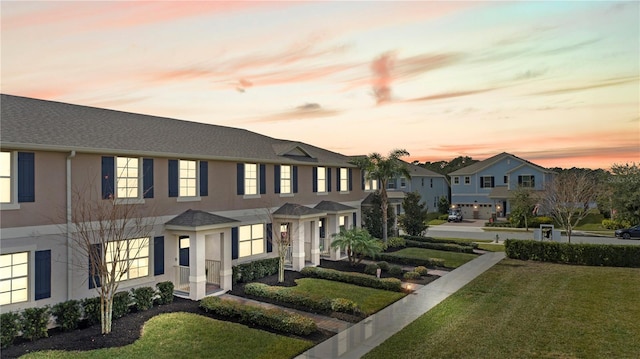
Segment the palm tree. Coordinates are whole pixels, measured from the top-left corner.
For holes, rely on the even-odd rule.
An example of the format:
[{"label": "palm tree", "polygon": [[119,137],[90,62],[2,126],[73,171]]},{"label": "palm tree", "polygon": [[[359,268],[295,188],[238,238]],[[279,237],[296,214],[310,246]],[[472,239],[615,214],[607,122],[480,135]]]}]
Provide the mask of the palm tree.
[{"label": "palm tree", "polygon": [[348,230],[343,229],[339,232],[332,235],[334,238],[331,244],[331,248],[339,248],[347,252],[349,263],[353,266],[361,262],[366,255],[372,257],[374,256],[382,251],[379,241],[372,237],[365,229],[357,228],[352,228]]},{"label": "palm tree", "polygon": [[394,149],[386,158],[378,153],[373,153],[365,157],[356,158],[351,162],[365,172],[366,179],[375,180],[379,182],[380,186],[379,190],[382,201],[381,205],[383,220],[383,240],[386,245],[388,239],[387,232],[388,227],[387,222],[388,198],[386,189],[389,180],[399,175],[403,175],[410,180],[410,173],[405,163],[399,157],[408,156],[409,152],[403,149]]}]

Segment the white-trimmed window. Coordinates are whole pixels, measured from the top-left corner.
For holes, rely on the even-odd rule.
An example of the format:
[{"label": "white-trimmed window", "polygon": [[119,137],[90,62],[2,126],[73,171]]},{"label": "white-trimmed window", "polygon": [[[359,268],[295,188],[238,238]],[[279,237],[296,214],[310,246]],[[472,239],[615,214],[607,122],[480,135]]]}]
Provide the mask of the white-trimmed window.
[{"label": "white-trimmed window", "polygon": [[12,176],[12,152],[2,151],[0,154],[0,203],[12,203],[13,198],[12,193]]},{"label": "white-trimmed window", "polygon": [[406,188],[406,178],[404,177],[400,177],[400,188]]},{"label": "white-trimmed window", "polygon": [[317,170],[317,192],[321,193],[323,192],[327,192],[327,168],[325,167],[318,167]]},{"label": "white-trimmed window", "polygon": [[465,176],[464,179],[464,183],[465,185],[469,185],[470,183],[470,176]]},{"label": "white-trimmed window", "polygon": [[341,168],[339,169],[340,177],[340,192],[348,192],[349,190],[349,172],[347,168]]},{"label": "white-trimmed window", "polygon": [[281,165],[280,168],[280,193],[283,194],[291,194],[292,192],[292,167],[289,165]]},{"label": "white-trimmed window", "polygon": [[481,179],[481,188],[493,188],[494,186],[494,177],[492,176],[482,176]]},{"label": "white-trimmed window", "polygon": [[17,252],[19,253],[4,254],[0,255],[0,305],[24,302],[28,301],[28,271],[29,265],[28,260],[29,256],[29,252]]},{"label": "white-trimmed window", "polygon": [[264,253],[264,224],[252,224],[254,225],[239,226],[239,236],[238,240],[239,244],[239,257],[245,257],[259,254]]},{"label": "white-trimmed window", "polygon": [[458,176],[454,176],[453,179],[453,183],[457,185],[458,184],[460,183],[460,178]]},{"label": "white-trimmed window", "polygon": [[339,219],[339,227],[340,231],[345,230],[346,228],[347,217],[345,216],[340,216]]},{"label": "white-trimmed window", "polygon": [[179,160],[179,197],[195,197],[197,194],[197,161],[193,160]]},{"label": "white-trimmed window", "polygon": [[366,177],[366,173],[365,176],[365,191],[374,191],[378,189],[378,181],[375,179],[371,179]]},{"label": "white-trimmed window", "polygon": [[116,157],[116,198],[138,198],[140,193],[139,188],[140,161],[138,158],[122,157]]},{"label": "white-trimmed window", "polygon": [[114,241],[108,242],[105,255],[105,260],[108,272],[116,265],[116,273],[122,276],[116,280],[121,281],[149,276],[149,238],[144,237],[119,241]]},{"label": "white-trimmed window", "polygon": [[258,195],[258,175],[257,164],[250,164],[248,163],[244,165],[244,195]]},{"label": "white-trimmed window", "polygon": [[535,186],[535,176],[531,175],[520,175],[522,176],[518,176],[518,185],[522,187],[530,188],[534,188]]}]

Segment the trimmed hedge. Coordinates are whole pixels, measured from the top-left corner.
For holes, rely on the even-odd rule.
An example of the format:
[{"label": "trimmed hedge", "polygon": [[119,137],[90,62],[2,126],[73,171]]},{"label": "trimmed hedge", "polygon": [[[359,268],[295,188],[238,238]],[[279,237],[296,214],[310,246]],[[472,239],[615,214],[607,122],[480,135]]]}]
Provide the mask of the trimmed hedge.
[{"label": "trimmed hedge", "polygon": [[421,278],[421,274],[415,271],[410,271],[412,272],[408,272],[404,273],[403,278],[406,279],[412,280],[415,279],[419,279]]},{"label": "trimmed hedge", "polygon": [[435,258],[423,259],[402,257],[393,255],[393,253],[379,253],[381,254],[376,254],[376,258],[382,260],[394,263],[405,265],[417,266],[434,267],[438,266],[440,267],[444,267],[444,259]]},{"label": "trimmed hedge", "polygon": [[530,260],[559,263],[593,266],[631,267],[640,268],[640,246],[628,245],[586,244],[563,243],[543,241],[506,239],[504,243],[507,257],[515,259]]},{"label": "trimmed hedge", "polygon": [[49,306],[42,307],[26,308],[21,312],[21,318],[22,338],[28,339],[32,341],[36,339],[48,337],[48,324],[50,316],[49,311]]},{"label": "trimmed hedge", "polygon": [[473,254],[475,249],[471,246],[468,246],[456,244],[446,243],[440,243],[424,242],[406,239],[406,243],[408,247],[413,247],[429,249],[465,253],[469,253]]},{"label": "trimmed hedge", "polygon": [[380,278],[362,273],[345,272],[319,267],[305,267],[300,272],[303,276],[308,277],[331,280],[384,290],[400,292],[402,291],[401,280],[394,278]]},{"label": "trimmed hedge", "polygon": [[279,258],[269,258],[241,264],[232,267],[233,272],[232,277],[233,284],[247,282],[251,282],[251,281],[275,274],[278,272],[279,264]]},{"label": "trimmed hedge", "polygon": [[83,313],[83,318],[86,319],[88,325],[90,326],[101,322],[100,301],[100,297],[95,297],[91,298],[86,298],[81,300],[81,304]]},{"label": "trimmed hedge", "polygon": [[22,325],[20,313],[16,312],[8,312],[0,314],[0,348],[6,348],[11,345],[18,334],[22,329],[21,325]]},{"label": "trimmed hedge", "polygon": [[235,319],[242,323],[266,327],[285,333],[290,333],[298,335],[308,335],[318,330],[316,323],[311,319],[301,315],[284,311],[280,309],[268,309],[261,307],[242,303],[231,300],[224,300],[218,297],[206,297],[200,301],[200,307],[206,312],[221,316]]},{"label": "trimmed hedge", "polygon": [[135,306],[138,311],[144,311],[149,309],[153,307],[153,298],[155,294],[155,290],[151,287],[140,287],[131,289],[131,295],[133,302]]},{"label": "trimmed hedge", "polygon": [[161,282],[156,284],[156,288],[158,289],[158,296],[159,296],[156,300],[158,304],[168,304],[173,302],[174,298],[173,292],[174,290],[174,284],[170,281]]},{"label": "trimmed hedge", "polygon": [[437,239],[432,237],[416,236],[405,236],[406,240],[416,241],[426,243],[432,243],[451,244],[463,247],[470,247],[474,249],[478,247],[478,244],[473,242],[460,242],[450,239]]},{"label": "trimmed hedge", "polygon": [[314,296],[306,294],[293,293],[285,287],[271,286],[261,283],[254,282],[245,285],[244,289],[245,293],[252,296],[266,298],[303,307],[309,308],[311,311],[329,313],[333,311],[343,312],[356,315],[360,315],[362,313],[357,304],[347,299],[341,298],[329,298],[325,296]]},{"label": "trimmed hedge", "polygon": [[64,302],[58,303],[53,306],[51,310],[51,314],[55,317],[56,324],[64,331],[72,330],[77,328],[81,317],[81,309],[80,302],[76,300],[69,300]]},{"label": "trimmed hedge", "polygon": [[[112,309],[112,319],[116,319],[126,316],[130,311],[130,306],[132,303],[132,299],[130,293],[127,291],[116,292],[113,298]],[[99,304],[99,297],[98,302]]]}]

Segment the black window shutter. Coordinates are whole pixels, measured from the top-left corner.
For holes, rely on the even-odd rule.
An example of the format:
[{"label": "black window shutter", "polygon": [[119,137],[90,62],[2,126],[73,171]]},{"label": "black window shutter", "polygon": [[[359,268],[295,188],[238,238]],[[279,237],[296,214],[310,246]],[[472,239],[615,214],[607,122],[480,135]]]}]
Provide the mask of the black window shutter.
[{"label": "black window shutter", "polygon": [[160,275],[164,274],[164,236],[155,236],[154,239],[154,275]]},{"label": "black window shutter", "polygon": [[260,175],[259,181],[260,185],[260,189],[259,193],[262,194],[266,194],[266,165],[264,164],[260,164],[259,167],[259,177]]},{"label": "black window shutter", "polygon": [[363,171],[361,171],[361,189],[364,190],[365,190],[365,172]]},{"label": "black window shutter", "polygon": [[522,185],[522,176],[518,176],[518,185]]},{"label": "black window shutter", "polygon": [[143,198],[154,198],[154,166],[153,159],[149,158],[143,158]]},{"label": "black window shutter", "polygon": [[337,178],[336,185],[336,189],[339,193],[342,190],[340,181],[341,179],[341,171],[339,167],[336,172],[336,180]]},{"label": "black window shutter", "polygon": [[51,250],[35,251],[35,291],[35,300],[43,299],[51,297]]},{"label": "black window shutter", "polygon": [[353,190],[353,183],[352,178],[353,172],[352,168],[349,168],[348,171],[348,190],[351,191]]},{"label": "black window shutter", "polygon": [[484,188],[484,178],[486,177],[480,177],[481,181],[480,182],[480,188]]},{"label": "black window shutter", "polygon": [[242,163],[237,163],[237,194],[240,195],[244,195],[244,164]]},{"label": "black window shutter", "polygon": [[108,199],[112,197],[114,193],[115,181],[115,173],[114,157],[102,156],[102,199]]},{"label": "black window shutter", "polygon": [[531,187],[535,187],[535,176],[531,176]]},{"label": "black window shutter", "polygon": [[[101,286],[100,279],[100,274],[97,268],[93,268],[94,265],[92,259],[92,255],[98,258],[102,262],[102,249],[101,244],[93,244],[92,247],[91,252],[89,256],[89,289],[93,289],[93,288]],[[95,283],[97,285],[94,285],[94,281]]]},{"label": "black window shutter", "polygon": [[353,220],[352,224],[352,228],[356,228],[357,226],[357,214],[358,213],[354,212],[352,214],[352,220]]},{"label": "black window shutter", "polygon": [[238,259],[239,255],[239,244],[238,231],[238,227],[232,227],[231,230],[231,245],[232,259]]},{"label": "black window shutter", "polygon": [[35,172],[34,153],[28,152],[18,152],[18,202],[35,202]]},{"label": "black window shutter", "polygon": [[331,192],[331,168],[326,168],[326,184],[327,188],[326,190],[327,192]]},{"label": "black window shutter", "polygon": [[495,181],[494,176],[491,176],[491,188],[494,188],[495,186]]},{"label": "black window shutter", "polygon": [[208,162],[206,161],[200,161],[200,196],[208,196]]},{"label": "black window shutter", "polygon": [[266,245],[267,253],[271,253],[273,250],[273,243],[272,245],[273,237],[273,229],[272,231],[273,226],[272,223],[267,223],[266,226],[266,232],[267,241]]},{"label": "black window shutter", "polygon": [[292,173],[293,189],[293,193],[297,193],[298,191],[298,168],[297,166],[293,166],[292,169]]},{"label": "black window shutter", "polygon": [[178,197],[179,193],[179,177],[178,160],[168,160],[168,197]]},{"label": "black window shutter", "polygon": [[278,194],[281,192],[280,181],[280,165],[274,165],[274,193]]},{"label": "black window shutter", "polygon": [[318,167],[313,167],[312,180],[312,188],[314,193],[317,192],[318,192]]}]

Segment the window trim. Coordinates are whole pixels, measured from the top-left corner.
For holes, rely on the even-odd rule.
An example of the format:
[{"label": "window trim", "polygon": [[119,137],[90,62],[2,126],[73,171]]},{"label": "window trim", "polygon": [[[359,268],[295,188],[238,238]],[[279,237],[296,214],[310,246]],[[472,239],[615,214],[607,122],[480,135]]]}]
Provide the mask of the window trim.
[{"label": "window trim", "polygon": [[349,193],[349,169],[345,167],[340,167],[338,170],[339,181],[338,184],[340,190],[338,191],[341,193]]},{"label": "window trim", "polygon": [[407,186],[406,178],[402,176],[400,178],[400,188],[406,188]]},{"label": "window trim", "polygon": [[471,183],[471,177],[469,176],[464,176],[464,185],[470,185]]},{"label": "window trim", "polygon": [[9,177],[10,184],[9,185],[9,191],[10,201],[8,202],[0,203],[0,210],[17,210],[21,208],[20,203],[18,200],[18,183],[17,178],[18,172],[18,168],[17,164],[18,160],[18,151],[5,150],[7,151],[0,151],[4,153],[9,153],[9,166],[10,170]]},{"label": "window trim", "polygon": [[378,190],[378,182],[376,179],[372,178],[367,178],[367,174],[365,171],[364,176],[364,191],[367,192],[373,192]]},{"label": "window trim", "polygon": [[[481,181],[481,188],[494,188],[494,176],[482,176],[480,177]],[[488,180],[488,184],[487,185],[486,180]]]},{"label": "window trim", "polygon": [[[19,251],[8,253],[2,253],[1,256],[11,256],[12,260],[12,264],[8,266],[12,272],[15,265],[13,263],[13,256],[19,254],[26,254],[26,263],[21,263],[18,265],[26,265],[26,274],[19,276],[13,276],[13,272],[8,278],[2,281],[12,281],[18,279],[26,279],[26,284],[24,288],[20,288],[19,290],[26,290],[25,300],[13,301],[13,292],[18,291],[11,288],[8,292],[11,299],[8,303],[1,304],[4,306],[7,305],[11,305],[20,303],[31,302],[31,291],[32,281],[30,277],[32,273],[32,268],[33,262],[32,258],[31,251],[27,250],[17,250]],[[12,283],[9,285],[12,286]]]},{"label": "window trim", "polygon": [[[288,197],[293,195],[293,165],[280,165],[280,195],[284,197]],[[285,167],[288,169],[288,178],[283,176]],[[285,184],[288,184],[288,191],[284,192]]]},{"label": "window trim", "polygon": [[[535,188],[535,175],[531,174],[525,174],[517,176],[519,177],[518,185],[519,187],[528,188]],[[524,177],[528,177],[529,181],[529,185],[527,186],[524,185]]]},{"label": "window trim", "polygon": [[[327,194],[328,192],[327,187],[328,189],[328,168],[326,167],[319,167],[321,166],[317,167],[317,176],[316,180],[317,192],[319,194]],[[321,170],[323,175],[322,177],[324,178],[321,179],[320,176]],[[321,181],[322,181],[323,185],[324,186],[320,186]]]},{"label": "window trim", "polygon": [[[238,226],[238,260],[244,258],[248,258],[260,255],[263,255],[267,253],[266,248],[265,223],[254,223],[241,226]],[[242,255],[242,243],[250,242],[249,248],[251,249],[251,253],[247,255]],[[242,234],[242,228],[247,228],[245,227],[249,227],[250,233],[250,237],[247,239],[243,239]],[[254,242],[258,241],[262,242],[261,243],[261,252],[257,253],[254,253]],[[260,237],[254,237],[254,228],[257,228],[259,225],[261,229],[259,233]]]},{"label": "window trim", "polygon": [[453,184],[457,185],[460,184],[460,177],[458,176],[454,176],[453,179]]},{"label": "window trim", "polygon": [[[151,271],[151,267],[150,262],[151,258],[151,237],[140,237],[138,238],[133,238],[125,239],[117,241],[109,241],[105,243],[106,245],[105,252],[102,256],[102,259],[107,266],[114,261],[107,260],[107,254],[109,251],[109,247],[112,243],[119,242],[126,242],[126,254],[127,258],[119,261],[120,262],[137,261],[146,258],[147,262],[146,268],[147,274],[131,278],[129,276],[131,272],[133,262],[128,264],[129,267],[127,271],[125,272],[126,278],[121,278],[117,280],[120,283],[126,282],[138,279],[150,277]],[[134,240],[146,240],[146,256],[135,256],[132,260],[130,257],[130,242]],[[142,246],[137,249],[138,253],[143,248]]]}]

